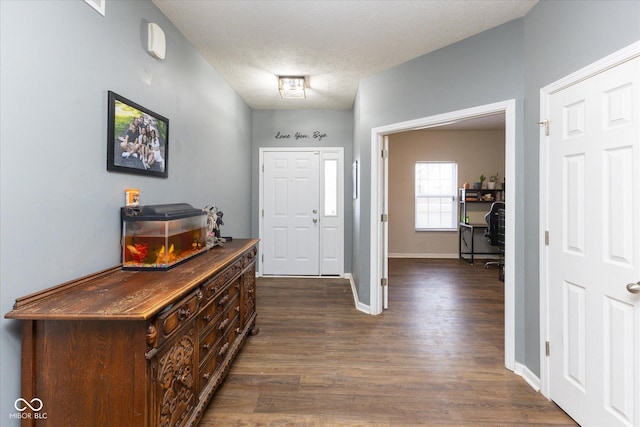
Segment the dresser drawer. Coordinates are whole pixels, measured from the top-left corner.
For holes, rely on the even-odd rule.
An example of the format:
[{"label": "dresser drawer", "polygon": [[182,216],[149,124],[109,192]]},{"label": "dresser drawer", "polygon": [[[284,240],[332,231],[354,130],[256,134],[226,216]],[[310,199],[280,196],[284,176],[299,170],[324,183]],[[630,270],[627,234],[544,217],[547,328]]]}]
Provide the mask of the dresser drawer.
[{"label": "dresser drawer", "polygon": [[[209,351],[207,358],[203,360],[199,370],[199,392],[201,393],[203,389],[207,386],[208,382],[214,378],[215,371],[218,365],[218,359],[213,351]],[[217,349],[221,348],[222,337],[216,343],[214,348]]]},{"label": "dresser drawer", "polygon": [[205,300],[209,300],[213,298],[220,292],[224,289],[225,285],[231,281],[242,269],[241,262],[237,262],[212,278],[206,281],[201,287],[203,291]]},{"label": "dresser drawer", "polygon": [[204,360],[208,356],[208,352],[211,351],[218,338],[224,335],[231,325],[234,317],[239,313],[239,297],[235,296],[220,312],[211,324],[211,327],[202,332],[200,351],[200,360]]},{"label": "dresser drawer", "polygon": [[254,248],[246,254],[243,257],[241,263],[242,261],[242,267],[244,268],[254,262],[255,257],[257,253],[257,248]]},{"label": "dresser drawer", "polygon": [[215,355],[218,359],[218,363],[222,363],[226,357],[230,349],[239,333],[239,317],[237,314],[231,321],[221,341],[221,346],[215,349],[216,354]]},{"label": "dresser drawer", "polygon": [[240,285],[239,280],[221,293],[212,301],[203,308],[198,315],[198,323],[201,334],[201,336],[207,333],[209,328],[216,322],[221,313],[228,311],[230,305],[234,303],[238,298]]},{"label": "dresser drawer", "polygon": [[226,333],[226,337],[227,341],[231,344],[233,344],[241,332],[240,319],[239,315],[232,320],[230,325]]},{"label": "dresser drawer", "polygon": [[216,299],[217,310],[224,312],[228,311],[233,304],[237,304],[236,300],[239,296],[240,286],[239,280],[236,280],[232,285],[221,294],[220,298]]},{"label": "dresser drawer", "polygon": [[216,329],[219,335],[224,335],[230,327],[233,321],[234,317],[238,316],[240,310],[239,305],[239,298],[237,295],[233,300],[229,302],[222,315],[219,322],[214,329]]},{"label": "dresser drawer", "polygon": [[216,300],[212,301],[202,309],[198,315],[198,321],[197,321],[201,336],[207,333],[210,327],[216,323],[224,308],[219,306],[218,301],[222,296],[222,295]]},{"label": "dresser drawer", "polygon": [[200,347],[199,352],[200,362],[201,366],[216,346],[216,342],[221,338],[223,334],[219,332],[218,328],[214,327],[209,330],[204,337],[200,339]]},{"label": "dresser drawer", "polygon": [[199,289],[194,291],[178,302],[166,308],[155,318],[155,328],[158,333],[156,346],[158,346],[163,342],[170,338],[184,325],[191,319],[195,317],[198,312],[202,298],[202,293]]},{"label": "dresser drawer", "polygon": [[199,386],[201,392],[206,386],[208,382],[216,376],[216,372],[222,365],[233,345],[236,338],[240,332],[240,327],[239,316],[235,315],[228,324],[224,333],[219,335],[220,329],[214,328],[208,337],[219,336],[212,347],[208,351],[206,355],[201,355]]}]

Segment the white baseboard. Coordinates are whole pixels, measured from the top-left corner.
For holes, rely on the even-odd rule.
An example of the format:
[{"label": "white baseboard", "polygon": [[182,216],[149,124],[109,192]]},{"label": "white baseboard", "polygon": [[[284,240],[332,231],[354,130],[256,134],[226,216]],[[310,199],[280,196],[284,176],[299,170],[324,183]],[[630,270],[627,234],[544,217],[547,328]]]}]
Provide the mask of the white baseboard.
[{"label": "white baseboard", "polygon": [[434,259],[441,258],[459,258],[459,255],[457,253],[453,254],[437,253],[389,253],[388,256],[390,258],[430,258]]},{"label": "white baseboard", "polygon": [[[409,259],[458,259],[459,257],[458,253],[453,254],[439,253],[389,253],[388,258]],[[501,255],[497,254],[494,255],[490,254],[485,254],[481,255],[475,255],[474,258],[480,260],[486,260],[499,259]],[[466,258],[470,255],[465,255]]]},{"label": "white baseboard", "polygon": [[515,368],[514,373],[515,373],[523,378],[535,391],[539,392],[541,388],[540,384],[542,384],[540,380],[533,372],[529,370],[529,368],[522,364],[515,362]]},{"label": "white baseboard", "polygon": [[345,273],[343,276],[344,278],[349,280],[354,300],[355,308],[360,311],[366,314],[370,314],[370,306],[362,303],[358,300],[358,296],[355,284],[353,277],[351,273]]}]

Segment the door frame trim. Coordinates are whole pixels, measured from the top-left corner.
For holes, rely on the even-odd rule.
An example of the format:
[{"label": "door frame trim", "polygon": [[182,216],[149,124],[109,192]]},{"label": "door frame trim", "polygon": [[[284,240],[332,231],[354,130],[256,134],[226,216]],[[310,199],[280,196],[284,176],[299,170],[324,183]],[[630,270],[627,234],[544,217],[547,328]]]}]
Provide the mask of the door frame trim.
[{"label": "door frame trim", "polygon": [[[258,248],[260,254],[263,253],[264,218],[261,213],[264,208],[264,176],[263,169],[265,152],[339,152],[342,162],[342,169],[339,171],[342,175],[342,181],[344,184],[344,147],[337,146],[333,147],[297,147],[280,146],[276,147],[259,147],[259,159],[258,172],[259,178],[258,235],[259,239]],[[340,270],[339,277],[344,277],[344,253],[345,241],[344,237],[345,223],[344,225],[345,217],[344,197],[345,191],[343,184],[339,189],[343,192],[340,195],[339,206],[341,206],[342,224],[342,259],[340,263]],[[256,277],[263,277],[263,264],[262,257],[258,257],[256,265]],[[281,276],[284,277],[321,277],[322,273],[317,276]],[[319,250],[319,263],[321,263],[320,255],[323,251]],[[322,235],[320,233],[319,240],[319,244],[321,244]],[[319,168],[320,179],[323,174]],[[322,188],[324,184],[320,181],[320,187]],[[319,268],[320,274],[322,269],[320,264]],[[268,277],[280,277],[271,275]]]},{"label": "door frame trim", "polygon": [[[546,354],[546,343],[549,339],[550,333],[549,329],[550,323],[548,307],[549,283],[549,265],[548,246],[544,244],[545,238],[545,232],[548,228],[549,214],[549,181],[548,177],[549,171],[549,162],[548,153],[549,139],[545,131],[545,126],[540,126],[539,140],[540,144],[539,156],[540,160],[539,173],[539,240],[540,244],[539,251],[540,268],[539,272],[540,282],[540,305],[539,309],[540,327],[540,388],[543,395],[552,401],[550,386],[550,369],[549,358]],[[568,75],[540,89],[540,121],[544,122],[549,115],[549,104],[551,95],[577,83],[592,77],[625,62],[640,56],[640,42],[636,42]]]},{"label": "door frame trim", "polygon": [[[516,100],[512,99],[504,101],[417,119],[374,128],[371,131],[371,165],[370,246],[370,282],[369,286],[370,294],[369,314],[375,315],[382,313],[383,293],[380,285],[383,272],[378,262],[388,250],[382,248],[384,231],[382,222],[377,220],[383,212],[383,197],[384,185],[381,170],[384,166],[381,155],[384,138],[388,134],[412,130],[419,128],[436,127],[453,122],[498,113],[505,113],[505,174],[506,194],[514,195],[516,187],[515,165],[516,115]],[[515,203],[506,203],[505,236],[505,335],[504,339],[505,349],[505,368],[515,371]]]}]

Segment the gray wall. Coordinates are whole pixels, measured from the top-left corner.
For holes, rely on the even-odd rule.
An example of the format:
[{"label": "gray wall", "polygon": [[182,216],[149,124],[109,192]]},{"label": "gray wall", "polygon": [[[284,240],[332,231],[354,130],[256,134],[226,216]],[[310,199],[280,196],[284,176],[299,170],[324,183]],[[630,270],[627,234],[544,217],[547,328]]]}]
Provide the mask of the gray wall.
[{"label": "gray wall", "polygon": [[[104,18],[82,1],[2,1],[0,5],[0,94],[0,198],[0,287],[2,316],[11,310],[15,298],[118,264],[120,260],[120,236],[119,207],[123,205],[125,187],[139,187],[143,204],[186,202],[198,207],[215,202],[225,213],[224,235],[247,237],[251,235],[251,110],[169,22],[150,1],[108,1]],[[165,179],[106,172],[107,90],[112,90],[170,119],[169,177]],[[2,318],[0,330],[0,426],[20,425],[18,420],[10,419],[14,402],[20,395],[20,322]],[[156,22],[165,30],[167,45],[166,61],[156,61],[144,49],[147,22]]]},{"label": "gray wall", "polygon": [[[345,255],[344,264],[345,272],[351,272],[352,237],[352,175],[351,171],[353,138],[353,116],[352,110],[257,110],[253,112],[252,129],[252,169],[253,173],[252,182],[252,234],[257,236],[259,231],[259,149],[271,147],[344,147],[345,188],[344,201],[345,212],[344,249]],[[309,137],[296,139],[296,133]],[[276,135],[289,135],[289,138],[276,138]],[[313,138],[316,131],[323,137],[319,138]]]},{"label": "gray wall", "polygon": [[[516,20],[438,51],[426,55],[361,81],[354,110],[354,157],[361,162],[362,196],[355,208],[354,223],[357,229],[354,247],[354,269],[358,278],[357,287],[360,301],[369,305],[369,286],[370,216],[369,207],[371,200],[369,179],[371,168],[370,150],[371,138],[371,128],[511,99],[516,99],[516,122],[522,122],[523,35],[522,20]],[[516,137],[518,147],[522,146],[522,130],[518,129]],[[519,235],[522,235],[523,225],[521,221],[515,225]],[[517,205],[516,212],[522,212],[522,207]],[[521,241],[515,244],[522,246]]]},{"label": "gray wall", "polygon": [[538,239],[539,163],[538,152],[539,90],[546,85],[640,39],[640,1],[551,1],[543,0],[525,17],[409,62],[361,81],[354,109],[354,158],[360,160],[363,185],[361,202],[354,207],[354,272],[360,301],[369,304],[370,201],[372,196],[367,185],[371,166],[369,154],[371,128],[509,99],[516,99],[516,194],[516,257],[515,262],[516,362],[523,364],[535,374],[540,375],[539,344],[539,244]]}]

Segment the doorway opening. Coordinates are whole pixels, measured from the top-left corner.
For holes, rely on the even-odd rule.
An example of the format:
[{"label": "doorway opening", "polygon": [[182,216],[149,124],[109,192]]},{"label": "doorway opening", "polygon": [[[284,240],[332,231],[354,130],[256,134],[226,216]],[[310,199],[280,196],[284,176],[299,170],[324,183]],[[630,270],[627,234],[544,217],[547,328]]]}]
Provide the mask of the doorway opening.
[{"label": "doorway opening", "polygon": [[[510,200],[515,200],[515,117],[516,104],[514,99],[502,102],[491,104],[389,125],[372,129],[371,158],[371,184],[370,273],[370,314],[380,314],[387,301],[388,286],[379,286],[387,280],[388,262],[388,225],[386,221],[388,197],[388,160],[385,149],[388,145],[388,135],[406,131],[439,127],[467,120],[503,114],[505,133],[505,191]],[[515,370],[515,203],[506,203],[505,234],[505,280],[504,284],[505,328],[505,366],[511,370]]]}]

